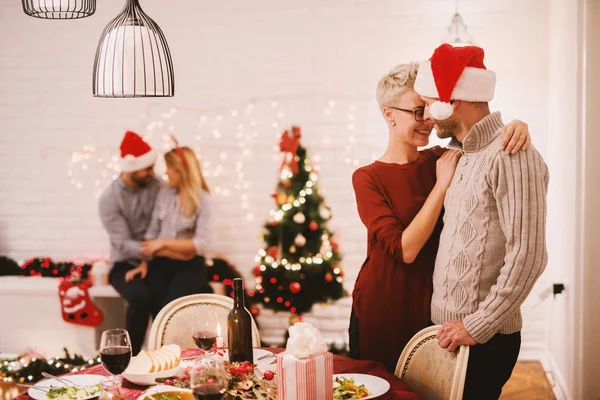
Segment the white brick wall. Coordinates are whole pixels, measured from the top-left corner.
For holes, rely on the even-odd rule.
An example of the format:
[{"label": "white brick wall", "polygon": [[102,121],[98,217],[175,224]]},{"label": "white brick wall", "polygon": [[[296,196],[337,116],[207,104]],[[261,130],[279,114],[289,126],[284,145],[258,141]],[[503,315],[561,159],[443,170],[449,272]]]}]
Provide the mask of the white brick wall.
[{"label": "white brick wall", "polygon": [[[104,158],[111,155],[127,127],[146,132],[157,147],[170,126],[183,144],[193,144],[201,152],[213,190],[218,188],[214,226],[213,254],[227,256],[249,279],[256,250],[262,245],[256,237],[273,204],[269,196],[276,181],[279,156],[273,149],[277,132],[293,123],[304,126],[304,142],[321,168],[321,183],[335,215],[331,225],[340,238],[346,272],[346,288],[350,291],[366,250],[365,232],[356,214],[350,176],[356,164],[365,164],[384,150],[386,134],[372,98],[378,78],[397,63],[428,57],[443,35],[454,11],[454,2],[439,0],[406,1],[398,0],[306,0],[301,2],[260,0],[250,2],[142,1],[142,6],[161,26],[171,47],[176,75],[176,97],[169,99],[96,99],[91,96],[91,71],[97,41],[104,26],[122,8],[122,1],[100,1],[95,16],[79,21],[44,21],[26,17],[17,1],[0,0],[0,170],[0,252],[21,259],[40,254],[62,259],[72,256],[106,256],[109,244],[97,217],[93,183],[99,172],[96,160],[90,159],[88,174],[75,173],[84,185],[80,190],[71,184],[67,175],[71,151],[94,145]],[[460,1],[461,11],[472,35],[488,51],[487,64],[498,73],[498,88],[493,107],[529,123],[536,144],[543,150],[547,125],[547,13],[545,0]],[[328,314],[318,325],[335,341],[345,334],[350,301],[344,300],[340,309],[314,310],[314,321],[321,321],[323,312]],[[525,341],[543,338],[543,313],[534,310],[526,314]],[[269,322],[266,310],[261,318],[265,336],[277,336],[288,322]],[[215,139],[211,131],[219,114],[221,138]],[[256,107],[250,115],[245,114],[247,104],[257,98]],[[247,190],[235,190],[236,183],[251,185]],[[237,161],[243,162],[241,180],[236,169]],[[247,193],[247,209],[242,208],[242,194]],[[241,122],[244,138],[235,137]],[[199,128],[198,120],[205,115],[207,123]],[[271,99],[279,99],[276,107],[271,107]],[[250,151],[245,156],[240,144]]]}]

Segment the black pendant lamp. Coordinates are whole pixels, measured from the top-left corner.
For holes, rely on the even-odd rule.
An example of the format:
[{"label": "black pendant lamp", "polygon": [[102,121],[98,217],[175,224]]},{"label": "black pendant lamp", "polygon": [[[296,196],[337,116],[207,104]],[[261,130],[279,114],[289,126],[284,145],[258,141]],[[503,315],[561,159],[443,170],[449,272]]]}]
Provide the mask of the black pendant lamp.
[{"label": "black pendant lamp", "polygon": [[88,17],[94,14],[96,10],[96,0],[22,0],[23,9],[26,14],[33,17],[44,19],[76,19]]},{"label": "black pendant lamp", "polygon": [[151,97],[170,97],[174,95],[174,77],[172,59],[166,39],[161,29],[141,8],[138,0],[128,0],[122,12],[107,25],[100,38],[96,53],[93,70],[93,95],[97,97],[120,98]]}]

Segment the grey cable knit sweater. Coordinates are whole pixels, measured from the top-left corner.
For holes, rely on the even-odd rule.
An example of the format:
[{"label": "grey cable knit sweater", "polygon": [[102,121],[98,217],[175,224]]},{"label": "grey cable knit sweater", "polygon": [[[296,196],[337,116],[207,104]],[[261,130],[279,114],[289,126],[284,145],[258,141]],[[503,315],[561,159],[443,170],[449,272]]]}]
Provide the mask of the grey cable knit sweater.
[{"label": "grey cable knit sweater", "polygon": [[473,126],[462,144],[463,153],[446,196],[444,222],[433,278],[434,290],[431,307],[433,323],[439,324],[454,320],[463,320],[466,329],[478,343],[485,343],[497,333],[511,334],[522,329],[522,320],[520,307],[546,266],[547,256],[545,240],[546,196],[548,181],[548,169],[541,156],[533,146],[514,155],[507,155],[500,151],[502,121],[500,113],[492,113]]}]

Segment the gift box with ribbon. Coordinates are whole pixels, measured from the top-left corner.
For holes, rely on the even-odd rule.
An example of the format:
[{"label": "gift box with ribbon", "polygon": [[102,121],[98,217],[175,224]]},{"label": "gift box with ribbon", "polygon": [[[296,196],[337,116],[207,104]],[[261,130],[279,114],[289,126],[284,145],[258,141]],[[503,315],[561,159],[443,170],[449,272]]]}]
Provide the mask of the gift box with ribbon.
[{"label": "gift box with ribbon", "polygon": [[285,351],[277,356],[277,380],[279,400],[333,400],[333,355],[327,351],[327,345],[323,342],[320,332],[309,323],[298,322],[289,328],[289,337]]}]

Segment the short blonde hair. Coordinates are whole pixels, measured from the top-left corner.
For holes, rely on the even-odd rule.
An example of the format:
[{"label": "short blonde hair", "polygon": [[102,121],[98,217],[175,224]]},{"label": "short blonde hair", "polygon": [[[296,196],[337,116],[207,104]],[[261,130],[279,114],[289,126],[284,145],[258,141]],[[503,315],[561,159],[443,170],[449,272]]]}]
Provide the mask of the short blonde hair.
[{"label": "short blonde hair", "polygon": [[415,81],[417,76],[419,63],[411,62],[410,63],[397,65],[387,74],[382,77],[378,82],[376,96],[380,110],[387,106],[397,106],[402,95],[409,89],[413,89]]}]

